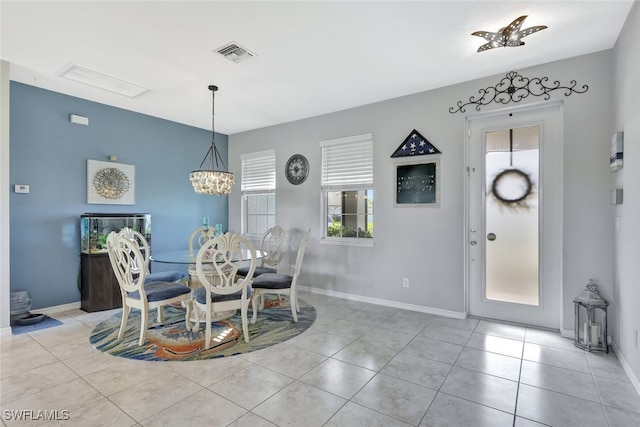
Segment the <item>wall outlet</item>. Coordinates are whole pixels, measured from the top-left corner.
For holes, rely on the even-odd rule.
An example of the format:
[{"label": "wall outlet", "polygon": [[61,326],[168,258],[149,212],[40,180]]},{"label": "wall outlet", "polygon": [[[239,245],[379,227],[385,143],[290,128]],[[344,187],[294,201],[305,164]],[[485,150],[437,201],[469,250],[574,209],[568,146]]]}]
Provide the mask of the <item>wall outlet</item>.
[{"label": "wall outlet", "polygon": [[409,288],[409,278],[403,278],[402,281],[403,287],[408,288]]}]

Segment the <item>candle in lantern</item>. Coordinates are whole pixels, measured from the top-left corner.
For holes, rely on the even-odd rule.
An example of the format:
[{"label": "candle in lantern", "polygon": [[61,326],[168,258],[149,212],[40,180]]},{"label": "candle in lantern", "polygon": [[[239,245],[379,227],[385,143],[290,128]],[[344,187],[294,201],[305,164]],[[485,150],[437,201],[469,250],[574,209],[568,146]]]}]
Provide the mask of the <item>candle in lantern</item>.
[{"label": "candle in lantern", "polygon": [[599,344],[599,324],[595,323],[591,323],[591,345],[594,346],[598,346]]}]

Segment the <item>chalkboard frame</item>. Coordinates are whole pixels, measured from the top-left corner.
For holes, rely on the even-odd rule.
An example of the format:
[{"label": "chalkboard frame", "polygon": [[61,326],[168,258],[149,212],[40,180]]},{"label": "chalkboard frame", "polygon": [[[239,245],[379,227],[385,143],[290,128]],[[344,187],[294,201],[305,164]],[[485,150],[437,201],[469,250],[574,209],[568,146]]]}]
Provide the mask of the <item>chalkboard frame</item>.
[{"label": "chalkboard frame", "polygon": [[[440,159],[436,159],[426,160],[423,159],[405,162],[400,162],[395,165],[395,185],[394,206],[399,207],[413,206],[426,207],[440,207]],[[407,179],[419,179],[419,182],[412,184],[407,184]],[[425,175],[429,176],[431,182],[425,182],[424,177]],[[431,189],[424,190],[424,185],[430,185]]]}]

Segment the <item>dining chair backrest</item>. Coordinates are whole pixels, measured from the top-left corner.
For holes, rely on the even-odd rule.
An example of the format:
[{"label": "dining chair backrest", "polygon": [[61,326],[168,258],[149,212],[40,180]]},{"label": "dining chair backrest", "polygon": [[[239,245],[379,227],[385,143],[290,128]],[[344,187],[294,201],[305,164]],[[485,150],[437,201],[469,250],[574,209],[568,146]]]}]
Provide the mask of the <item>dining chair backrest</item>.
[{"label": "dining chair backrest", "polygon": [[144,265],[145,273],[149,274],[150,270],[149,269],[150,246],[147,240],[143,234],[133,229],[128,227],[124,227],[118,234],[126,238],[136,245],[140,251],[143,257],[144,261]]},{"label": "dining chair backrest", "polygon": [[200,227],[193,231],[189,239],[188,246],[190,255],[195,255],[202,246],[209,240],[213,239],[216,235],[216,229],[213,227],[208,227],[206,230],[204,227]]},{"label": "dining chair backrest", "polygon": [[285,230],[279,226],[274,226],[266,231],[263,235],[260,244],[260,248],[262,253],[261,262],[261,267],[266,265],[271,266],[276,270],[284,255]]},{"label": "dining chair backrest", "polygon": [[257,319],[257,312],[264,307],[264,295],[268,294],[289,295],[289,301],[294,322],[298,321],[297,313],[299,308],[297,293],[297,283],[309,239],[311,231],[309,227],[304,234],[300,242],[296,258],[295,264],[291,266],[291,274],[289,275],[274,273],[264,273],[255,278],[252,284],[252,299],[253,313],[251,322],[255,323]]},{"label": "dining chair backrest", "polygon": [[143,264],[146,275],[145,278],[145,283],[164,282],[175,282],[182,281],[184,277],[184,272],[177,270],[167,270],[151,273],[150,270],[150,261],[151,249],[148,241],[142,233],[128,227],[124,227],[118,234],[126,238],[136,245],[140,251],[143,257]]},{"label": "dining chair backrest", "polygon": [[[291,275],[296,279],[299,275],[306,250],[307,245],[310,238],[311,229],[309,227],[303,236],[299,246],[295,264],[290,268],[293,270]],[[294,283],[298,281],[295,279]]]},{"label": "dining chair backrest", "polygon": [[114,274],[123,293],[123,297],[129,293],[139,291],[142,298],[146,297],[143,284],[147,273],[145,269],[139,267],[144,264],[144,258],[139,248],[137,243],[122,235],[112,231],[107,237],[107,251]]},{"label": "dining chair backrest", "polygon": [[[203,286],[215,293],[222,294],[231,294],[244,289],[250,284],[256,265],[256,254],[254,246],[251,242],[239,235],[227,233],[204,242],[196,257],[196,269],[198,277]],[[248,261],[250,266],[248,273],[245,277],[237,276],[237,269]],[[214,266],[216,274],[211,274],[211,270],[205,267],[210,264]]]}]

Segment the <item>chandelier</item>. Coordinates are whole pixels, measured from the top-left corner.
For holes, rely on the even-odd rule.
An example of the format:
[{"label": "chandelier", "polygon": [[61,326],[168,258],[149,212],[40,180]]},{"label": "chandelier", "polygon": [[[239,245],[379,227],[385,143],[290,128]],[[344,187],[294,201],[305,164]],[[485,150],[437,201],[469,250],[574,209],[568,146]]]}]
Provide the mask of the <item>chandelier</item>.
[{"label": "chandelier", "polygon": [[[215,144],[215,92],[219,88],[211,84],[208,88],[212,91],[212,140],[211,145],[198,169],[190,173],[190,178],[194,191],[199,194],[212,195],[228,195],[231,191],[234,181],[234,177],[233,173],[226,171],[226,166]],[[201,169],[207,160],[208,157],[208,169]],[[217,170],[219,160],[222,164],[223,170]]]}]

